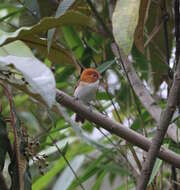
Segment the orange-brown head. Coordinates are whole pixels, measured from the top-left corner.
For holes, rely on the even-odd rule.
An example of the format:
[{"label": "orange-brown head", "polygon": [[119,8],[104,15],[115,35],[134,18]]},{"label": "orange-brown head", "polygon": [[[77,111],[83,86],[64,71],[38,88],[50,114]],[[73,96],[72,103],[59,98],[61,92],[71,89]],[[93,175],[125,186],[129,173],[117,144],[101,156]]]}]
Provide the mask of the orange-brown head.
[{"label": "orange-brown head", "polygon": [[84,70],[83,71],[81,75],[80,80],[81,81],[89,83],[93,83],[97,81],[98,79],[99,81],[100,75],[99,73],[96,69],[92,68],[88,68]]}]

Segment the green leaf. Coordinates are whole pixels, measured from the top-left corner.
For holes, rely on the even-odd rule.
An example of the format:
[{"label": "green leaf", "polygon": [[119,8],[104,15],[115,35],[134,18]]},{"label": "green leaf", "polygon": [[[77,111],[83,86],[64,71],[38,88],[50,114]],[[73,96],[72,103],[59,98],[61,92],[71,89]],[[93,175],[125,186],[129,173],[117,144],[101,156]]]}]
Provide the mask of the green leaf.
[{"label": "green leaf", "polygon": [[67,66],[63,66],[56,70],[56,82],[63,82],[67,81],[69,77],[73,74],[74,70],[74,66],[68,65]]},{"label": "green leaf", "polygon": [[0,18],[0,23],[9,18],[9,17],[13,17],[13,16],[18,14],[24,11],[26,9],[22,8],[19,8],[21,9],[16,10],[12,12],[11,12],[5,16]]},{"label": "green leaf", "polygon": [[162,164],[162,160],[158,159],[157,159],[154,165],[152,173],[148,184],[150,185],[153,181],[156,175],[157,175]]},{"label": "green leaf", "polygon": [[96,96],[98,100],[109,100],[109,97],[107,93],[106,92],[102,92],[98,91]]},{"label": "green leaf", "polygon": [[49,29],[54,28],[59,26],[70,25],[80,25],[84,27],[91,27],[94,25],[94,21],[87,16],[76,11],[68,11],[68,12],[64,14],[64,15],[57,18],[51,17],[47,17],[43,19],[37,24],[32,27],[23,27],[12,33],[3,33],[3,35],[1,35],[0,42],[0,46],[2,46],[6,44],[16,40],[29,36],[31,39],[33,35],[38,34],[39,34],[48,30]]},{"label": "green leaf", "polygon": [[[98,167],[98,166],[102,160],[103,160],[104,156],[100,156],[98,159],[90,163],[86,170],[85,170],[84,174],[83,174],[80,176],[79,177],[81,183],[85,182],[87,180],[101,169]],[[76,181],[74,181],[68,189],[68,190],[72,190],[76,189],[76,187],[80,184]]]},{"label": "green leaf", "polygon": [[131,53],[133,54],[131,54],[133,57],[133,62],[135,63],[133,63],[136,69],[138,69],[139,72],[140,70],[139,74],[141,78],[148,80],[149,74],[149,67],[148,69],[150,62],[151,61],[147,60],[147,58],[134,46],[133,47]]},{"label": "green leaf", "polygon": [[117,1],[114,12],[112,18],[113,34],[116,42],[123,51],[124,51],[125,55],[129,55],[130,52],[133,44],[134,38],[134,33],[138,22],[139,12],[140,0],[117,0]]},{"label": "green leaf", "polygon": [[123,165],[118,165],[115,163],[111,162],[104,165],[101,165],[101,169],[102,169],[107,172],[116,173],[121,174],[119,175],[124,176],[128,174],[129,174],[128,169],[122,164]]},{"label": "green leaf", "polygon": [[81,40],[78,34],[74,29],[73,27],[67,26],[65,27],[63,27],[63,34],[66,42],[69,48],[74,52],[75,56],[79,59],[82,57],[84,50],[84,48]]},{"label": "green leaf", "polygon": [[98,66],[97,70],[98,70],[100,74],[101,72],[101,74],[105,71],[115,63],[117,62],[114,60],[110,60],[112,61],[107,61],[103,63],[99,66]]},{"label": "green leaf", "polygon": [[[116,189],[117,190],[123,190],[132,189],[136,186],[135,185],[132,181],[128,181],[128,184],[125,183],[127,182],[125,182]],[[125,180],[124,179],[124,181],[125,181]]]},{"label": "green leaf", "polygon": [[106,171],[104,171],[100,173],[97,178],[96,181],[91,189],[92,190],[100,190],[101,185],[104,178],[106,174]]},{"label": "green leaf", "polygon": [[69,143],[67,142],[64,147],[62,151],[62,155],[65,155],[69,147]]},{"label": "green leaf", "polygon": [[[66,163],[62,156],[58,161],[54,163],[52,167],[42,176],[34,182],[32,186],[32,190],[44,190],[51,181],[52,183],[52,181],[56,175],[62,171],[62,170],[66,165]],[[89,147],[84,145],[85,144],[80,144],[79,146],[77,145],[72,148],[66,155],[66,159],[67,157],[68,161],[71,161],[74,157],[75,155],[80,154],[84,154],[89,151]]]},{"label": "green leaf", "polygon": [[[53,190],[66,190],[75,178],[75,176],[74,175],[68,165],[66,168],[57,180],[53,188]],[[70,163],[71,166],[76,173],[82,165],[84,161],[85,157],[86,156],[81,155],[80,156],[76,156]]]},{"label": "green leaf", "polygon": [[[63,158],[60,158],[54,165],[51,169],[47,171],[44,175],[35,181],[32,186],[32,190],[42,190],[46,188],[44,187],[48,187],[47,186],[58,173],[65,167],[66,163]],[[72,159],[72,155],[70,155],[69,154],[68,159]]]}]

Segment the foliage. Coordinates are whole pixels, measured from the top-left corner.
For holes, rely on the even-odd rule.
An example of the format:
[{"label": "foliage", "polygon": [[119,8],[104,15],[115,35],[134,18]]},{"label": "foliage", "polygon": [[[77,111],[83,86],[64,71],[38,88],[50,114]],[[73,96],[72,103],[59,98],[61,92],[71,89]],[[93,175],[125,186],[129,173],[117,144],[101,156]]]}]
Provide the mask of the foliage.
[{"label": "foliage", "polygon": [[[115,56],[112,50],[112,44],[116,41],[120,48],[131,59],[139,77],[159,106],[164,107],[171,82],[169,75],[170,64],[174,65],[175,61],[174,56],[175,47],[174,40],[174,16],[172,10],[172,4],[168,0],[164,8],[162,1],[138,0],[108,0],[100,1],[68,0],[20,0],[1,0],[0,9],[0,76],[2,88],[0,90],[0,190],[3,181],[9,185],[5,188],[15,190],[67,189],[118,190],[135,188],[137,177],[134,173],[139,174],[144,157],[144,153],[124,140],[103,130],[98,126],[88,121],[81,125],[74,126],[73,122],[67,122],[74,120],[74,113],[70,110],[65,110],[65,115],[60,116],[51,109],[55,101],[55,82],[57,88],[73,96],[74,89],[77,84],[82,68],[95,67],[101,73],[102,83],[97,94],[97,100],[94,104],[95,109],[114,120],[150,138],[154,135],[154,130],[157,125],[134,93],[124,71],[123,65],[119,64],[119,57]],[[173,184],[169,179],[171,168],[160,160],[157,160],[148,186],[160,190],[160,186],[169,187]],[[164,35],[164,12],[168,12],[167,29],[168,36]],[[178,153],[179,147],[168,138],[169,148]],[[31,94],[27,95],[23,92],[30,89],[41,102],[36,102]],[[9,101],[8,90],[13,100]],[[179,116],[175,122],[179,125]],[[19,86],[23,91],[17,90]],[[8,171],[10,176],[6,178]],[[167,60],[168,54],[171,59]],[[11,123],[14,118],[15,124]]]}]

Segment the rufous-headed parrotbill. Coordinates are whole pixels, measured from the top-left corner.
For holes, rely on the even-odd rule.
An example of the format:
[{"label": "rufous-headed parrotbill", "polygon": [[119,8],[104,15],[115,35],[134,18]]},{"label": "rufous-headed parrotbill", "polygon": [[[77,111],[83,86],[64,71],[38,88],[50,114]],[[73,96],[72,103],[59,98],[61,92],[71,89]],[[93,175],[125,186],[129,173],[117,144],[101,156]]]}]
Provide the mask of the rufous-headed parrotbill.
[{"label": "rufous-headed parrotbill", "polygon": [[[81,101],[85,104],[87,105],[93,100],[96,98],[96,93],[98,89],[100,76],[99,72],[96,69],[92,68],[86,68],[88,69],[84,69],[80,77],[80,81],[79,79],[78,84],[74,92],[74,94],[75,98]],[[84,122],[84,118],[81,116],[77,114],[76,113],[75,120],[76,122],[80,122],[79,121],[83,123]]]}]

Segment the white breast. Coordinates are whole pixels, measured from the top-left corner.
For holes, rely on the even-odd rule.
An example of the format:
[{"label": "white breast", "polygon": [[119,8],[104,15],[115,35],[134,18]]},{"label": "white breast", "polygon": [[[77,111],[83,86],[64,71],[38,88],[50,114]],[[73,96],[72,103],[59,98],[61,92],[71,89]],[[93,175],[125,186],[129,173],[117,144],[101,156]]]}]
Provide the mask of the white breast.
[{"label": "white breast", "polygon": [[85,103],[87,103],[95,99],[96,94],[99,84],[99,80],[93,83],[89,83],[83,82],[81,81],[76,89],[75,88],[74,96]]}]

